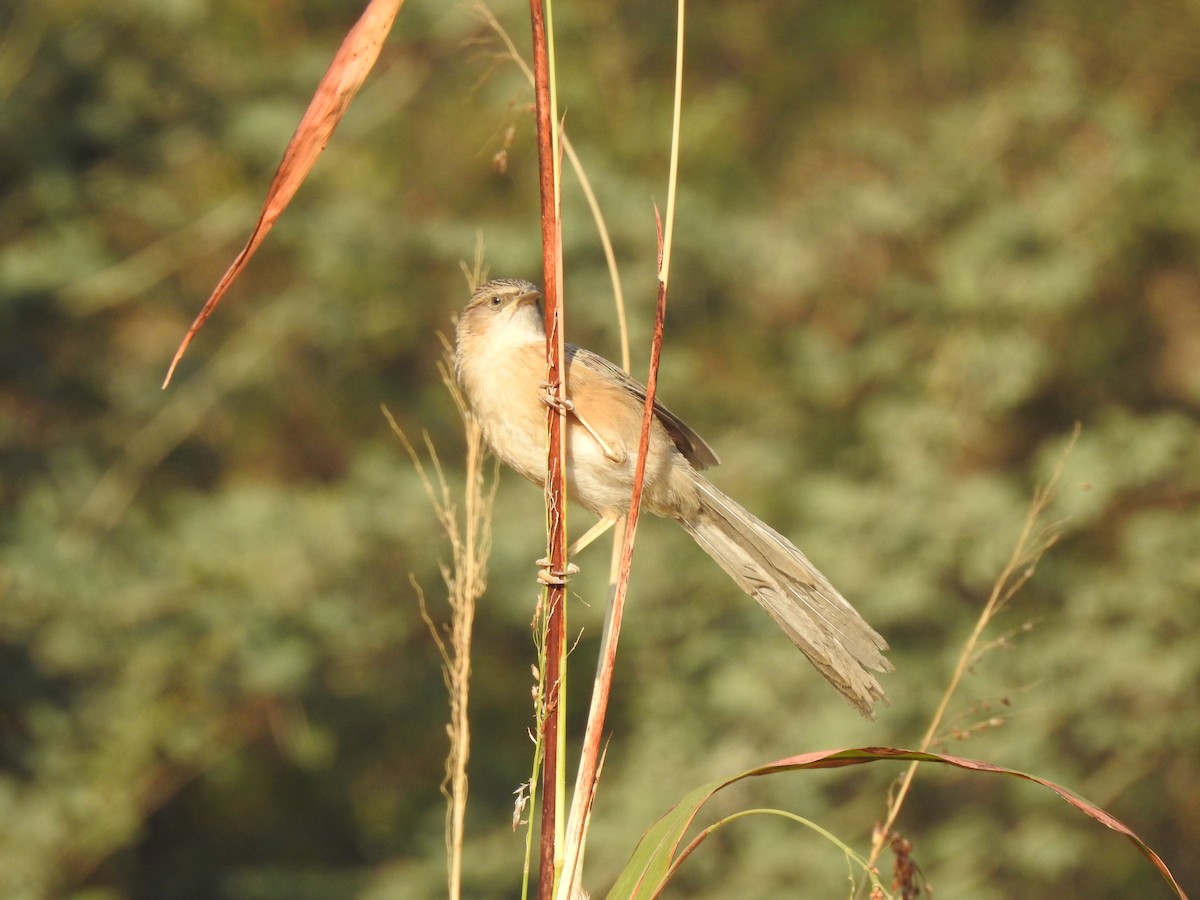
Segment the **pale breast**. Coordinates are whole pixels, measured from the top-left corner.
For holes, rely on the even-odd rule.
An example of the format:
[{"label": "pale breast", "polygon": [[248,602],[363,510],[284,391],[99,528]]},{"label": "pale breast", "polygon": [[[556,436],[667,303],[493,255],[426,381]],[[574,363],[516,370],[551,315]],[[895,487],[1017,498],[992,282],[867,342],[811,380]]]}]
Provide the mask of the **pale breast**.
[{"label": "pale breast", "polygon": [[457,367],[462,388],[475,417],[482,427],[486,441],[500,460],[534,482],[544,484],[546,464],[546,407],[538,399],[546,369],[544,341],[530,341],[514,335],[512,339],[494,331],[485,342],[471,335],[460,335]]},{"label": "pale breast", "polygon": [[[547,408],[541,399],[546,376],[545,341],[529,341],[527,336],[494,328],[485,341],[472,334],[459,334],[457,369],[462,388],[488,443],[499,460],[539,486],[545,483]],[[568,370],[568,394],[579,416],[585,417],[613,451],[626,454],[622,461],[613,460],[573,414],[568,418],[567,441],[568,498],[601,515],[623,514],[629,508],[643,403],[611,378],[573,363]],[[645,478],[645,505],[650,512],[670,516],[695,502],[681,495],[694,494],[687,461],[679,454],[662,424],[654,419]]]}]

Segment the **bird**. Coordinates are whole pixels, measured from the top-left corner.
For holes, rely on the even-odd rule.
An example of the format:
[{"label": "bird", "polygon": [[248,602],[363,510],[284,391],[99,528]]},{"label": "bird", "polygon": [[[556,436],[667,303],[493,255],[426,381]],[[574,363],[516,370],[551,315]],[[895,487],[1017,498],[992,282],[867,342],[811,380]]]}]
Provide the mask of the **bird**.
[{"label": "bird", "polygon": [[[556,406],[567,417],[565,459],[568,497],[598,516],[598,522],[568,549],[569,559],[629,512],[647,389],[606,358],[574,344],[565,344],[565,400],[557,401],[547,385],[546,336],[539,289],[527,280],[500,278],[477,286],[457,321],[454,360],[455,378],[490,448],[501,461],[531,482],[544,486],[546,478],[547,405]],[[747,595],[755,599],[827,681],[867,719],[875,718],[875,703],[888,700],[875,674],[891,671],[886,642],[790,541],[717,488],[700,472],[720,463],[716,451],[676,415],[655,400],[644,475],[642,509],[677,522]]]}]

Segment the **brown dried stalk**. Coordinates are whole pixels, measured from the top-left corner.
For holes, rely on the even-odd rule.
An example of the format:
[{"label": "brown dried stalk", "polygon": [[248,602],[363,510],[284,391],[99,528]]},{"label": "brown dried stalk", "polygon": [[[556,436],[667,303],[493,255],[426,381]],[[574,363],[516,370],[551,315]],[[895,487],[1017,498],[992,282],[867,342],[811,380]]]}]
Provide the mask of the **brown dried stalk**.
[{"label": "brown dried stalk", "polygon": [[[928,751],[939,733],[950,703],[969,668],[977,659],[983,633],[994,618],[1007,603],[1032,577],[1039,559],[1059,540],[1061,522],[1039,529],[1039,522],[1053,498],[1065,464],[1080,434],[1080,428],[1077,424],[1047,483],[1035,490],[1022,529],[1009,559],[994,583],[990,595],[962,649],[951,678],[918,748],[922,752]],[[874,865],[888,840],[914,779],[919,762],[912,762],[906,771],[895,794],[890,801],[884,823],[876,829],[868,865]]]},{"label": "brown dried stalk", "polygon": [[470,754],[469,695],[471,669],[471,645],[476,604],[486,589],[487,563],[491,547],[491,516],[498,478],[495,464],[490,481],[484,477],[485,446],[481,429],[468,412],[466,403],[452,374],[452,350],[443,335],[445,355],[438,368],[462,420],[467,442],[466,465],[462,517],[428,434],[423,437],[435,475],[429,477],[415,449],[386,409],[382,410],[410,456],[430,502],[450,542],[452,563],[440,566],[451,610],[450,627],[436,625],[428,610],[422,590],[415,582],[421,613],[442,658],[444,680],[449,694],[450,716],[447,728],[450,743],[441,790],[447,801],[445,836],[448,858],[448,896],[453,900],[460,898],[464,828],[468,791],[467,766]]},{"label": "brown dried stalk", "polygon": [[[557,119],[551,87],[546,15],[541,0],[530,0],[543,253],[543,289],[547,343],[547,381],[550,391],[560,402],[566,399],[565,346],[561,290],[561,227],[559,197]],[[543,793],[541,811],[538,896],[543,900],[552,898],[559,861],[557,856],[562,844],[558,839],[564,780],[560,770],[565,735],[561,733],[562,715],[561,703],[565,658],[565,584],[548,584],[546,591],[545,667],[541,677],[544,686],[542,732]],[[547,410],[548,447],[546,501],[550,572],[566,571],[566,486],[564,458],[566,421],[553,406]]]}]

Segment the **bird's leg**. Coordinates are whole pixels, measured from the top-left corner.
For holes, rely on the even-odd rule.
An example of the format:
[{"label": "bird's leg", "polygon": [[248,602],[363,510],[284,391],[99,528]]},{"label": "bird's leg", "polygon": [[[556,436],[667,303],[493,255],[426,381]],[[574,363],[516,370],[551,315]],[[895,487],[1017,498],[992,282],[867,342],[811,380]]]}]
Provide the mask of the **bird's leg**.
[{"label": "bird's leg", "polygon": [[568,561],[563,572],[552,572],[550,566],[550,560],[546,558],[538,559],[536,564],[539,568],[538,581],[543,584],[565,584],[572,575],[578,574],[579,568],[569,560],[605,533],[619,520],[620,516],[605,516],[600,519],[568,548],[566,555]]},{"label": "bird's leg", "polygon": [[622,448],[615,448],[609,444],[589,422],[580,414],[571,400],[567,398],[559,398],[548,383],[544,383],[540,398],[543,403],[559,412],[560,415],[572,415],[599,445],[605,457],[619,465],[624,464],[628,458],[628,453]]},{"label": "bird's leg", "polygon": [[605,516],[600,519],[569,547],[567,553],[567,559],[572,558],[609,530],[621,518],[618,516]]}]

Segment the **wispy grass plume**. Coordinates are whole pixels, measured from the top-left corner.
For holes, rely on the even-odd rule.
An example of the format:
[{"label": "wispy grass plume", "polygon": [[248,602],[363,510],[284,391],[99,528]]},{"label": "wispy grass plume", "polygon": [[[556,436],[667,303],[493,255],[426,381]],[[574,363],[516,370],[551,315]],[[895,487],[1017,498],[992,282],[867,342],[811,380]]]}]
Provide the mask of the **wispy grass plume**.
[{"label": "wispy grass plume", "polygon": [[450,623],[439,626],[429,611],[423,592],[415,582],[422,616],[441,655],[443,675],[449,695],[450,715],[447,730],[450,745],[441,789],[447,800],[445,835],[448,858],[448,896],[453,900],[460,898],[465,815],[468,795],[467,766],[470,754],[469,697],[471,670],[471,644],[476,604],[486,588],[487,565],[491,547],[491,519],[497,481],[496,463],[486,475],[486,449],[480,427],[471,416],[453,374],[452,349],[443,336],[445,355],[438,368],[462,420],[466,438],[465,481],[460,504],[448,482],[435,449],[427,434],[423,436],[432,471],[427,470],[418,452],[386,408],[382,411],[407,450],[451,547],[451,562],[440,565],[450,607]]},{"label": "wispy grass plume", "polygon": [[[1042,523],[1042,518],[1053,499],[1065,465],[1081,432],[1078,423],[1047,482],[1035,489],[1023,525],[1008,561],[999,574],[972,630],[964,643],[947,686],[918,747],[921,752],[928,751],[940,737],[947,712],[966,674],[984,652],[996,643],[984,641],[983,635],[996,616],[1033,576],[1040,558],[1060,539],[1062,522]],[[876,830],[869,859],[869,864],[874,865],[883,849],[890,841],[894,824],[902,808],[915,777],[919,762],[914,761],[910,764],[890,800],[884,822]]]}]

